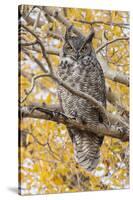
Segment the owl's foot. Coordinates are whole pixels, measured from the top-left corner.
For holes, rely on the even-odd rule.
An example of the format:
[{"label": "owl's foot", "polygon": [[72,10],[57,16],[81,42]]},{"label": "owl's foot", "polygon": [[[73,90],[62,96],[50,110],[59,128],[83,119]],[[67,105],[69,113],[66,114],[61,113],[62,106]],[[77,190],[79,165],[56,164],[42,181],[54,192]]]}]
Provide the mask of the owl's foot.
[{"label": "owl's foot", "polygon": [[48,108],[40,107],[33,106],[32,108],[31,106],[31,112],[30,110],[31,113],[35,111],[36,110],[47,114],[50,115],[51,119],[56,119],[56,121],[59,117],[61,119],[62,117],[65,121],[66,120],[70,119],[68,120],[73,119],[73,120],[76,118],[66,115],[65,113],[56,111],[57,110],[52,111],[54,110],[49,110]]}]

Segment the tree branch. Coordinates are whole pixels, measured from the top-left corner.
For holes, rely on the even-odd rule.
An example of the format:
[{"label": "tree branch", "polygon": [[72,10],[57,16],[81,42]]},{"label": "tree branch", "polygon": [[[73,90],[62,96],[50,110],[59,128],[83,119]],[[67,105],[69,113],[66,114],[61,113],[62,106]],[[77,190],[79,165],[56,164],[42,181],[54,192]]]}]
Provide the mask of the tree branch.
[{"label": "tree branch", "polygon": [[38,26],[40,20],[41,12],[40,10],[37,15],[37,17],[34,23],[33,27],[33,31],[35,31]]},{"label": "tree branch", "polygon": [[74,19],[74,21],[79,22],[85,24],[93,25],[98,24],[102,24],[110,26],[117,26],[123,28],[129,29],[129,26],[128,28],[129,24],[127,23],[119,23],[111,22],[97,21],[90,21],[92,22],[84,20],[80,20]]},{"label": "tree branch", "polygon": [[[41,90],[46,91],[50,93],[54,96],[56,96],[56,91],[54,91],[49,88],[45,87],[46,86],[42,83],[38,81],[37,82],[37,77],[35,83]],[[24,77],[31,83],[32,83],[32,79],[34,76],[34,74],[30,74],[30,73],[24,71],[20,71],[20,75]]]},{"label": "tree branch", "polygon": [[96,126],[93,126],[92,123],[88,124],[83,124],[80,122],[79,122],[76,120],[64,115],[63,113],[60,113],[60,109],[58,112],[58,107],[53,109],[53,107],[50,108],[50,105],[47,109],[46,105],[45,107],[40,107],[40,110],[42,110],[42,112],[38,111],[38,107],[30,105],[31,106],[26,106],[21,108],[21,116],[24,118],[32,118],[43,119],[57,122],[58,123],[62,123],[66,125],[67,127],[72,128],[76,128],[80,130],[84,130],[89,132],[91,131],[99,136],[109,136],[115,138],[121,139],[123,141],[128,141],[129,139],[129,129],[128,131],[127,127],[116,127],[115,125],[111,126],[108,128],[104,126],[104,125],[100,123]]},{"label": "tree branch", "polygon": [[129,76],[123,72],[119,71],[113,70],[109,67],[107,61],[99,54],[98,53],[97,57],[103,69],[103,70],[105,77],[113,81],[118,82],[127,86],[129,86]]},{"label": "tree branch", "polygon": [[37,41],[36,40],[32,42],[21,42],[20,44],[23,46],[31,46],[37,44]]},{"label": "tree branch", "polygon": [[98,53],[104,48],[113,43],[121,40],[127,40],[128,42],[129,38],[130,37],[119,37],[117,38],[104,43],[99,47],[97,48],[95,52]]},{"label": "tree branch", "polygon": [[[46,53],[52,55],[60,56],[61,51],[58,49],[49,47],[47,48],[46,46],[45,51]],[[33,44],[29,45],[25,45],[24,43],[24,48],[25,46],[27,50],[35,51],[39,53],[41,53],[40,47],[39,49],[37,46],[30,46]],[[22,45],[23,47],[23,44]]]},{"label": "tree branch", "polygon": [[45,77],[51,75],[47,73],[48,74],[42,74],[34,76],[33,75],[31,87],[27,92],[26,90],[26,94],[25,97],[21,100],[21,104],[22,103],[26,100],[33,90],[35,86],[35,81],[40,78]]}]

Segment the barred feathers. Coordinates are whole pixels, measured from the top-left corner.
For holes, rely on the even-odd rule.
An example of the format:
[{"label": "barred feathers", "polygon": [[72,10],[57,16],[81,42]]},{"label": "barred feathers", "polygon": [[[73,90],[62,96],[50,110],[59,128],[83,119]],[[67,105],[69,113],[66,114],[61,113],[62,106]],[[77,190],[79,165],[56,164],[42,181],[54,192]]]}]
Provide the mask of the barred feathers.
[{"label": "barred feathers", "polygon": [[79,130],[70,129],[72,130],[68,130],[71,132],[72,142],[73,140],[74,150],[75,160],[84,168],[88,171],[91,171],[96,168],[97,165],[99,161],[100,153],[100,147],[102,143],[103,139],[103,137],[97,137],[95,134],[91,133],[88,134],[88,133],[82,131],[82,132],[77,131]]},{"label": "barred feathers", "polygon": [[[97,100],[102,103],[103,106],[106,106],[105,83],[103,72],[101,67],[93,51],[91,55],[85,56],[81,59],[77,60],[73,60],[72,56],[64,56],[62,57],[58,72],[58,76],[66,83],[76,90],[81,91],[92,96]],[[100,155],[100,147],[103,141],[103,137],[99,137],[91,132],[80,131],[74,128],[68,130],[74,147],[75,157],[76,161],[84,168],[89,171],[95,169],[98,163]],[[80,122],[87,123],[92,123],[93,126],[97,126],[98,123],[102,121],[101,117],[97,109],[94,108],[91,103],[71,93],[63,87],[59,86],[58,93],[62,109],[62,110],[66,115],[74,117]]]}]

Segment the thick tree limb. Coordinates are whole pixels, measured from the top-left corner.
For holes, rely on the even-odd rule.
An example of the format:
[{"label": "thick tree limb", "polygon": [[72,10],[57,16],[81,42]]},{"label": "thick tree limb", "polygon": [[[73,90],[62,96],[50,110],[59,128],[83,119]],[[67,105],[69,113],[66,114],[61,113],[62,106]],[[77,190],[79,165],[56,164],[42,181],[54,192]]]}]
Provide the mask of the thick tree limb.
[{"label": "thick tree limb", "polygon": [[99,54],[97,56],[100,63],[102,67],[106,78],[107,78],[113,81],[118,82],[127,86],[129,86],[129,76],[123,72],[119,71],[113,70],[109,67],[106,60]]},{"label": "thick tree limb", "polygon": [[[99,123],[97,126],[92,126],[92,122],[91,124],[83,124],[70,117],[65,116],[64,114],[60,113],[60,109],[58,112],[58,107],[53,109],[52,107],[51,110],[49,105],[48,109],[46,106],[42,108],[43,112],[41,112],[35,109],[33,111],[34,106],[26,106],[21,108],[21,116],[24,118],[32,118],[43,119],[57,122],[58,123],[62,123],[66,125],[67,127],[72,128],[76,128],[80,130],[92,131],[93,133],[98,135],[101,136],[109,136],[115,138],[121,139],[123,141],[128,141],[129,139],[129,130],[125,127],[117,127],[114,125],[108,128],[104,126],[105,125]],[[35,108],[37,108],[36,105]],[[118,128],[118,130],[116,129]]]}]

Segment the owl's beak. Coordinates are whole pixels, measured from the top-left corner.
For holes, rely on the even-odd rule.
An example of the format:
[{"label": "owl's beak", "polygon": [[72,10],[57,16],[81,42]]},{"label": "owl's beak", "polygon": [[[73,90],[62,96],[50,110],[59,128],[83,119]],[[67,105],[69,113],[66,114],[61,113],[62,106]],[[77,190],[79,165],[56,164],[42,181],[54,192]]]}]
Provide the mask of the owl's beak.
[{"label": "owl's beak", "polygon": [[75,57],[77,61],[80,56],[79,52],[77,52],[75,56]]},{"label": "owl's beak", "polygon": [[79,58],[80,57],[79,54],[74,54],[76,55],[70,56],[73,60],[77,61]]}]

